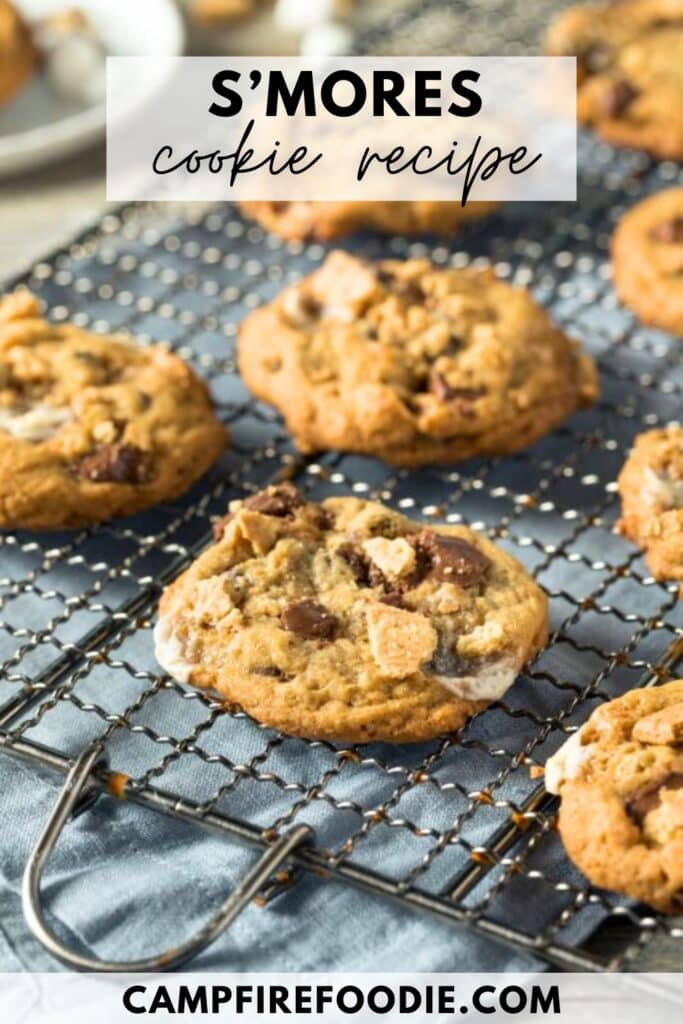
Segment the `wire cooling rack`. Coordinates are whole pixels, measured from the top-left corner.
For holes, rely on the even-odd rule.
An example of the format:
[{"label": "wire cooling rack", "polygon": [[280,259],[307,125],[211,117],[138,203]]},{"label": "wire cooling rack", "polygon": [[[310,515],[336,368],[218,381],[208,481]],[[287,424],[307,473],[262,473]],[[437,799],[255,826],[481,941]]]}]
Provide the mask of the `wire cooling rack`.
[{"label": "wire cooling rack", "polygon": [[[538,953],[558,966],[597,969],[626,965],[642,943],[658,931],[683,936],[678,923],[591,887],[568,865],[553,827],[554,805],[529,775],[529,765],[543,762],[600,701],[674,674],[683,646],[683,615],[674,586],[654,583],[634,547],[612,532],[619,509],[614,480],[635,433],[680,416],[683,366],[679,341],[640,326],[617,302],[610,282],[606,243],[622,208],[642,193],[670,184],[679,171],[584,140],[580,203],[509,207],[447,244],[360,236],[347,244],[364,255],[429,256],[438,264],[492,263],[500,277],[525,286],[598,358],[603,398],[529,450],[508,458],[414,471],[393,470],[373,460],[331,452],[315,462],[298,457],[274,412],[250,398],[235,371],[233,339],[245,313],[320,262],[323,246],[284,243],[241,219],[232,206],[178,210],[135,206],[107,216],[96,228],[37,266],[22,281],[44,299],[50,317],[101,330],[128,330],[142,343],[162,338],[208,380],[233,442],[223,461],[183,500],[129,519],[75,532],[45,535],[6,532],[0,536],[0,687],[0,745],[5,751],[62,772],[97,739],[107,763],[95,771],[95,785],[117,795],[264,847],[296,824],[314,828],[314,842],[294,855],[294,866],[359,885]],[[185,689],[161,673],[152,656],[151,627],[160,590],[209,542],[211,521],[229,501],[286,475],[313,497],[352,493],[375,498],[428,521],[466,522],[509,550],[526,565],[551,596],[551,643],[502,701],[470,721],[460,734],[422,745],[343,747],[285,737],[237,713],[226,713],[207,695]],[[618,915],[632,927],[632,941],[610,961],[580,949],[584,939],[607,915]]]},{"label": "wire cooling rack", "polygon": [[[234,336],[246,312],[319,263],[326,251],[320,245],[286,244],[243,220],[231,205],[183,208],[138,206],[121,209],[20,279],[44,300],[49,316],[99,330],[127,330],[142,343],[163,339],[208,380],[233,442],[222,461],[184,499],[135,517],[80,531],[46,535],[0,533],[0,749],[65,775],[76,763],[82,808],[104,792],[271,851],[302,824],[314,830],[307,846],[291,841],[289,868],[273,877],[271,860],[245,882],[223,915],[223,925],[254,891],[266,903],[305,870],[359,886],[538,955],[562,969],[626,969],[654,934],[683,938],[681,922],[592,887],[568,864],[554,829],[555,804],[529,776],[604,699],[675,676],[683,663],[683,602],[677,603],[676,586],[655,583],[634,547],[612,532],[619,510],[614,480],[636,433],[682,416],[683,366],[680,341],[641,326],[617,301],[610,282],[607,240],[620,213],[636,199],[681,180],[680,168],[581,139],[579,203],[508,206],[485,223],[473,224],[451,242],[358,236],[342,244],[367,256],[428,256],[440,265],[492,264],[502,278],[526,287],[597,357],[603,398],[530,449],[508,458],[403,472],[361,457],[330,453],[316,461],[299,458],[274,411],[250,398],[235,371]],[[314,498],[351,493],[376,498],[425,521],[465,522],[514,553],[551,595],[551,642],[503,700],[472,719],[459,734],[418,746],[340,746],[285,737],[236,712],[227,713],[206,694],[185,689],[159,671],[152,654],[151,631],[159,593],[210,541],[211,521],[229,502],[285,475]],[[470,9],[469,35],[458,37],[458,51],[521,52],[529,38],[529,4],[506,4],[506,41],[491,39],[496,1]],[[468,5],[403,4],[390,30],[368,29],[360,47],[378,52],[402,35],[432,51],[434,18],[459,16]],[[68,810],[68,792],[32,865],[32,926],[41,934],[38,870]],[[619,919],[626,939],[612,956],[590,952],[585,943],[602,921]]]}]

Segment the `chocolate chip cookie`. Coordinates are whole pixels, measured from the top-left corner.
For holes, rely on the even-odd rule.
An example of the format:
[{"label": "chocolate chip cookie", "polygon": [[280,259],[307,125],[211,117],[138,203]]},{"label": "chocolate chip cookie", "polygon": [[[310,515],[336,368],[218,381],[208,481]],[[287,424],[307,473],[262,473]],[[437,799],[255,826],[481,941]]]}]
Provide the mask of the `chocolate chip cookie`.
[{"label": "chocolate chip cookie", "polygon": [[328,740],[414,742],[458,729],[469,716],[504,694],[524,665],[546,641],[548,599],[514,558],[463,526],[424,526],[377,503],[348,497],[327,499],[319,504],[308,501],[288,482],[231,504],[228,515],[215,525],[216,542],[163,593],[155,638],[157,660],[177,680],[217,692],[230,705],[239,705],[261,722],[289,733]]},{"label": "chocolate chip cookie", "polygon": [[615,0],[610,3],[589,4],[571,8],[558,16],[548,32],[547,49],[551,55],[577,55],[579,82],[577,113],[580,121],[592,126],[606,140],[617,145],[646,149],[661,159],[683,160],[683,0]]},{"label": "chocolate chip cookie", "polygon": [[27,292],[16,292],[0,300],[0,527],[38,529],[73,527],[130,514],[180,495],[214,462],[226,444],[226,432],[215,416],[207,389],[184,362],[161,347],[142,348],[124,339],[93,334],[70,324],[54,325],[41,318],[37,300]]},{"label": "chocolate chip cookie", "polygon": [[485,216],[500,204],[493,202],[472,202],[463,207],[457,202],[450,203],[423,201],[407,202],[268,202],[254,201],[240,203],[245,214],[254,219],[269,231],[289,240],[312,240],[325,241],[363,229],[370,229],[389,234],[415,234],[428,233],[447,235],[454,233],[466,222]]},{"label": "chocolate chip cookie", "polygon": [[645,551],[647,564],[656,579],[683,580],[683,427],[673,425],[667,428],[649,431],[638,436],[633,449],[620,474],[618,484],[622,502],[622,518],[619,524],[621,531]]},{"label": "chocolate chip cookie", "polygon": [[203,26],[211,27],[224,26],[253,16],[267,5],[266,0],[190,0],[189,7],[189,12],[191,19]]},{"label": "chocolate chip cookie", "polygon": [[37,53],[29,29],[14,5],[6,0],[0,0],[0,106],[8,102],[27,82],[35,72],[38,62]]},{"label": "chocolate chip cookie", "polygon": [[654,688],[633,691],[598,708],[545,765],[545,785],[550,792],[561,796],[559,831],[569,856],[592,883],[638,899],[665,913],[683,913],[683,679]]},{"label": "chocolate chip cookie", "polygon": [[524,290],[512,288],[487,271],[440,269],[423,260],[387,261],[372,265],[342,252],[333,252],[316,272],[282,292],[274,301],[247,316],[239,334],[239,365],[246,384],[258,397],[280,408],[299,448],[304,452],[337,449],[374,455],[390,463],[411,466],[434,462],[453,463],[473,456],[511,453],[534,442],[579,407],[590,404],[598,394],[596,373],[592,360],[562,334]]},{"label": "chocolate chip cookie", "polygon": [[612,254],[614,283],[620,297],[638,316],[645,323],[657,326],[683,338],[683,188],[672,188],[658,193],[638,203],[623,216],[618,225],[612,241]]}]

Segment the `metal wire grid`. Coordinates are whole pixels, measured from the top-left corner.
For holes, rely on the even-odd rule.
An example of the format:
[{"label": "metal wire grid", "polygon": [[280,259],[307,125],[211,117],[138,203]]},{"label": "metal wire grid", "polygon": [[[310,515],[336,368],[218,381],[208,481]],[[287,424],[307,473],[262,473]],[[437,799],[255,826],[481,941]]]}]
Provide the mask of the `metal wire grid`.
[{"label": "metal wire grid", "polygon": [[[284,243],[245,223],[230,206],[172,213],[152,207],[125,209],[34,269],[24,282],[45,299],[50,315],[100,329],[127,329],[142,342],[162,337],[208,379],[233,443],[221,464],[182,501],[138,516],[76,533],[49,535],[5,534],[0,538],[0,670],[7,699],[0,713],[0,744],[5,750],[61,771],[98,736],[104,741],[110,772],[102,768],[97,779],[112,793],[262,845],[291,824],[305,822],[316,828],[316,846],[297,855],[294,863],[393,896],[538,953],[557,965],[593,969],[624,966],[656,931],[682,936],[678,923],[592,888],[568,866],[553,830],[553,806],[528,776],[528,765],[544,760],[600,701],[674,673],[682,651],[683,619],[675,588],[653,582],[634,548],[611,532],[618,510],[613,480],[635,433],[680,414],[683,366],[677,341],[641,327],[615,302],[605,257],[609,232],[625,201],[669,183],[678,172],[668,164],[651,171],[643,159],[586,143],[580,204],[510,208],[487,225],[473,225],[453,246],[363,237],[350,244],[368,256],[427,254],[438,263],[492,262],[500,276],[528,286],[599,359],[603,400],[525,453],[450,469],[394,471],[372,460],[332,453],[315,462],[299,460],[274,412],[250,399],[234,370],[233,337],[245,312],[321,260],[321,246]],[[159,591],[209,542],[211,518],[231,499],[285,474],[315,497],[352,492],[380,499],[420,518],[468,523],[515,553],[552,596],[551,643],[501,703],[472,719],[460,735],[416,747],[340,747],[281,736],[162,675],[153,661],[150,630]],[[633,943],[610,962],[579,950],[584,938],[607,913],[619,915],[633,925]]]}]

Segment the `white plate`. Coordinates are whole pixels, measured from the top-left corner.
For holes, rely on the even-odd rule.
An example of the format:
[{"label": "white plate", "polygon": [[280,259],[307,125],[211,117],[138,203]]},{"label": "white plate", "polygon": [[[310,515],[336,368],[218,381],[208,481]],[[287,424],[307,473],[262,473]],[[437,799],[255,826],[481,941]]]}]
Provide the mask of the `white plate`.
[{"label": "white plate", "polygon": [[[105,126],[105,103],[87,106],[60,99],[50,88],[39,73],[32,82],[13,100],[0,110],[0,176],[33,169],[80,150],[103,135]],[[176,55],[183,52],[185,41],[183,21],[173,0],[15,0],[16,6],[29,21],[40,18],[52,12],[77,7],[88,17],[110,55]]]}]

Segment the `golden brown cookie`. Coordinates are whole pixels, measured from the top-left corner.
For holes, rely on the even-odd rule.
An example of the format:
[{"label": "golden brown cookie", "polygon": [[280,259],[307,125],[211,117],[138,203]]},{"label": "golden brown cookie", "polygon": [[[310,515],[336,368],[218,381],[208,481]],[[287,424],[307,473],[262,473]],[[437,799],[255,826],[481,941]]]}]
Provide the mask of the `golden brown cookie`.
[{"label": "golden brown cookie", "polygon": [[257,396],[281,410],[299,448],[306,452],[337,449],[374,455],[390,463],[409,466],[433,462],[454,463],[473,456],[511,453],[536,441],[578,408],[595,400],[598,382],[593,362],[551,322],[526,291],[512,288],[487,271],[440,269],[423,260],[387,261],[372,265],[342,252],[333,252],[316,272],[282,292],[274,301],[250,314],[242,325],[238,342],[239,365],[246,384]]},{"label": "golden brown cookie", "polygon": [[655,578],[662,580],[670,579],[683,581],[683,426],[675,426],[649,431],[638,436],[632,451],[620,474],[618,484],[622,502],[622,517],[619,524],[621,531],[644,550],[647,563]]},{"label": "golden brown cookie", "polygon": [[683,188],[673,188],[658,193],[638,203],[623,216],[618,225],[612,241],[613,276],[616,289],[622,301],[632,309],[644,323],[652,324],[683,338]]},{"label": "golden brown cookie", "polygon": [[0,0],[0,106],[8,102],[26,83],[35,72],[37,65],[37,53],[28,28],[15,6],[7,0]]},{"label": "golden brown cookie", "polygon": [[559,832],[569,856],[593,884],[623,893],[667,913],[683,913],[683,679],[659,687],[634,691],[599,707],[545,765],[545,784],[549,792],[560,795]]},{"label": "golden brown cookie", "polygon": [[547,52],[557,55],[576,55],[578,60],[579,87],[577,108],[579,120],[594,127],[599,135],[614,144],[646,149],[660,158],[683,159],[683,0],[614,0],[610,3],[596,3],[573,7],[559,14],[547,34]]},{"label": "golden brown cookie", "polygon": [[101,521],[136,512],[182,494],[216,459],[226,444],[226,431],[215,417],[207,388],[184,362],[159,346],[142,348],[122,338],[93,334],[71,324],[55,325],[41,318],[37,300],[27,292],[16,292],[0,300],[0,528],[57,529]]},{"label": "golden brown cookie", "polygon": [[254,219],[269,231],[289,240],[297,239],[326,241],[363,229],[372,229],[389,234],[410,234],[431,233],[446,235],[454,233],[465,223],[487,215],[500,204],[493,202],[472,202],[463,207],[457,202],[449,203],[425,201],[419,202],[311,202],[305,201],[283,202],[254,202],[240,203],[245,214]]},{"label": "golden brown cookie", "polygon": [[291,484],[283,484],[231,504],[229,514],[215,526],[217,542],[163,593],[155,638],[157,660],[177,680],[217,692],[230,705],[239,705],[259,721],[292,734],[338,741],[418,742],[459,728],[469,716],[504,694],[526,662],[547,639],[547,598],[518,562],[464,526],[423,526],[377,503],[351,498],[329,498],[319,504],[307,502]]},{"label": "golden brown cookie", "polygon": [[252,16],[260,9],[267,6],[267,0],[190,0],[189,9],[190,17],[199,24],[210,27],[223,26]]}]

